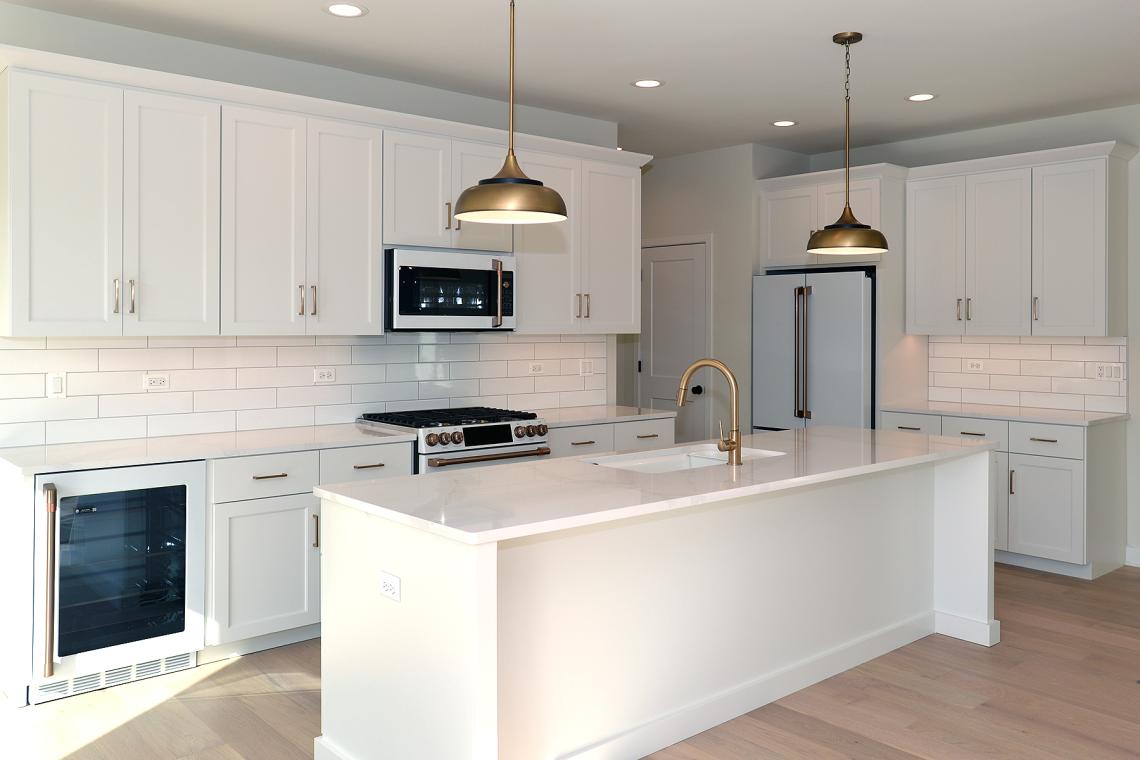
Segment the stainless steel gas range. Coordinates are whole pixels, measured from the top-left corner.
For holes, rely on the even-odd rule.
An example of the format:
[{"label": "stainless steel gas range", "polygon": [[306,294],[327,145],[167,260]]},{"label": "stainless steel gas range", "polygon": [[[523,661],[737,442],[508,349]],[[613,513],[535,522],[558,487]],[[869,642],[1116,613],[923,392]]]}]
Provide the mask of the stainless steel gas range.
[{"label": "stainless steel gas range", "polygon": [[367,413],[358,418],[359,423],[416,430],[416,473],[427,473],[469,468],[512,461],[549,456],[551,452],[546,440],[548,426],[536,413],[481,407],[378,413]]}]

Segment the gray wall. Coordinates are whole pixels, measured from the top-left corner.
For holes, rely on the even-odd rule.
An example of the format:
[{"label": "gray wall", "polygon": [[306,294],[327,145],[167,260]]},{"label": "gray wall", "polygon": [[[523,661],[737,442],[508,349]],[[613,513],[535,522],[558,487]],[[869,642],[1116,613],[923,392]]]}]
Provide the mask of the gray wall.
[{"label": "gray wall", "polygon": [[[334,68],[74,17],[0,2],[0,44],[64,54],[84,58],[380,108],[407,113],[496,128],[506,128],[506,106],[504,102]],[[617,146],[617,123],[520,105],[516,111],[519,132],[608,147]]]}]

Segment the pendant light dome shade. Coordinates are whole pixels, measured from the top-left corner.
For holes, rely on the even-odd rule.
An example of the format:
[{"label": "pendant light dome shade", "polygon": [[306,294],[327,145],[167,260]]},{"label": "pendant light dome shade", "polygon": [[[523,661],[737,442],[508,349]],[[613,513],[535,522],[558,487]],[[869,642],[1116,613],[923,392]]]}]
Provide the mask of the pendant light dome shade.
[{"label": "pendant light dome shade", "polygon": [[461,221],[498,224],[534,224],[564,221],[567,217],[566,204],[558,192],[527,176],[519,166],[514,150],[514,81],[515,59],[515,1],[510,1],[509,102],[508,125],[508,150],[503,166],[496,175],[464,190],[457,200],[454,217]]},{"label": "pendant light dome shade", "polygon": [[859,222],[850,207],[850,46],[862,40],[863,36],[860,32],[842,32],[833,36],[832,41],[845,47],[845,145],[844,149],[845,167],[845,205],[839,219],[834,223],[812,233],[807,244],[807,253],[841,256],[886,253],[889,246],[884,235],[879,231]]}]

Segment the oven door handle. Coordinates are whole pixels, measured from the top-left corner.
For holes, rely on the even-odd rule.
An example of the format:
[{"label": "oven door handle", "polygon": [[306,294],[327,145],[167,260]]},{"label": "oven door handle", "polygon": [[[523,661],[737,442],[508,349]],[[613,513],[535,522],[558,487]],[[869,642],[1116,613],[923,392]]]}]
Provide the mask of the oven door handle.
[{"label": "oven door handle", "polygon": [[549,456],[551,452],[550,447],[540,447],[535,449],[526,451],[478,455],[448,459],[442,458],[429,458],[426,463],[430,467],[437,468],[455,465],[480,463],[521,458]]},{"label": "oven door handle", "polygon": [[58,498],[58,492],[55,484],[47,483],[43,487],[46,511],[45,578],[44,639],[43,676],[51,679],[54,675],[54,660],[56,589],[56,530]]},{"label": "oven door handle", "polygon": [[503,324],[503,262],[498,259],[493,259],[491,264],[496,275],[496,313],[492,320],[492,328],[500,328]]}]

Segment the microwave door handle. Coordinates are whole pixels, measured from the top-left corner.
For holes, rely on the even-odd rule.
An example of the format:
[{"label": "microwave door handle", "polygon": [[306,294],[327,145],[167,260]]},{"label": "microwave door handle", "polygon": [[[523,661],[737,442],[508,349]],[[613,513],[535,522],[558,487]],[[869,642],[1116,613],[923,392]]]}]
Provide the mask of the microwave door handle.
[{"label": "microwave door handle", "polygon": [[496,312],[492,320],[492,328],[500,328],[503,324],[503,262],[498,259],[493,259],[492,264],[496,277]]}]

